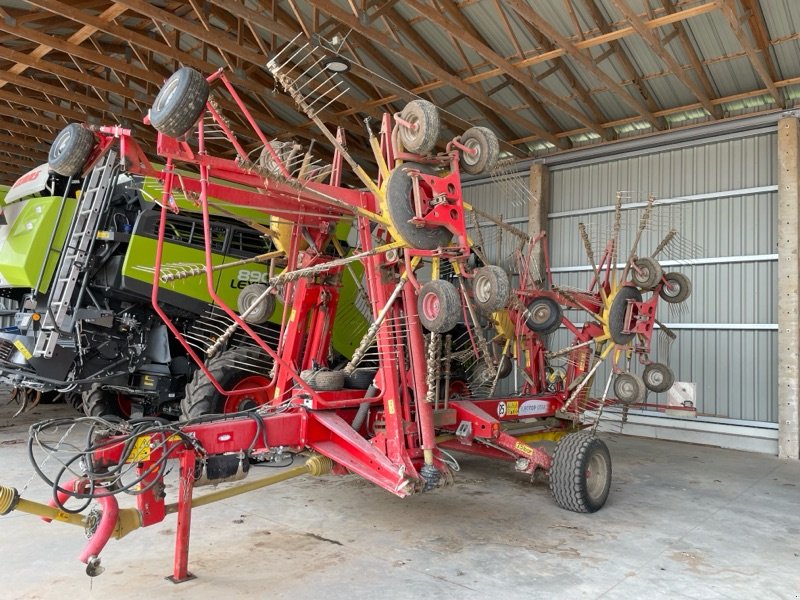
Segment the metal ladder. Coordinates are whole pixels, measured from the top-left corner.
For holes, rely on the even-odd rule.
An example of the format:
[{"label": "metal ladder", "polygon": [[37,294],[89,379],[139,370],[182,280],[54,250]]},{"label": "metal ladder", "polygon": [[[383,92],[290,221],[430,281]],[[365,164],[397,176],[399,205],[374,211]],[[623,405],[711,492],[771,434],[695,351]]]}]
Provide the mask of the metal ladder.
[{"label": "metal ladder", "polygon": [[52,357],[59,339],[59,333],[63,331],[66,324],[73,294],[78,280],[86,265],[86,260],[94,244],[98,223],[107,199],[109,190],[114,185],[115,164],[117,156],[115,151],[110,150],[106,155],[102,164],[94,168],[83,188],[74,216],[70,231],[65,242],[49,295],[47,313],[43,315],[42,322],[33,353],[35,357]]}]

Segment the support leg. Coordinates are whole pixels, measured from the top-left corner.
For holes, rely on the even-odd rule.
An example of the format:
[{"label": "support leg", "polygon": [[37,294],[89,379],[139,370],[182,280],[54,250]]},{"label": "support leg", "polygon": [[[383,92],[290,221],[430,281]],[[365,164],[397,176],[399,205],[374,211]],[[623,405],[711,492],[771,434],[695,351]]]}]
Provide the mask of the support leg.
[{"label": "support leg", "polygon": [[195,464],[195,454],[191,451],[183,452],[180,458],[179,495],[177,515],[176,540],[174,557],[173,574],[166,578],[176,584],[194,579],[196,577],[188,571],[188,562],[193,488]]}]

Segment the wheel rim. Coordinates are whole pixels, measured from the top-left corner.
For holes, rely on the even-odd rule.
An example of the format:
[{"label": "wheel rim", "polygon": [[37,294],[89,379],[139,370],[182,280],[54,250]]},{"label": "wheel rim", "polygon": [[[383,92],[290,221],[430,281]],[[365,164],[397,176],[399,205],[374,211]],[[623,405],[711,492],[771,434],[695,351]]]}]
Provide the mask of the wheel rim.
[{"label": "wheel rim", "polygon": [[[261,390],[257,392],[251,392],[240,394],[232,393],[226,397],[222,411],[226,414],[238,412],[254,408],[267,402],[269,398],[266,390]],[[265,377],[261,375],[249,375],[240,380],[233,388],[232,392],[258,387],[263,387],[269,384],[269,380]]]},{"label": "wheel rim", "polygon": [[651,387],[657,387],[663,384],[665,379],[663,373],[656,369],[652,369],[648,374],[648,382]]},{"label": "wheel rim", "polygon": [[668,280],[666,284],[663,289],[664,294],[670,297],[677,297],[681,292],[681,287],[680,283],[675,280]]},{"label": "wheel rim", "polygon": [[[413,142],[420,134],[421,129],[416,115],[411,114],[402,118],[413,127],[402,127],[401,132],[404,143]],[[413,128],[414,125],[417,125],[416,129]]]},{"label": "wheel rim", "polygon": [[594,452],[591,456],[588,463],[586,471],[586,491],[592,501],[596,501],[601,498],[605,490],[607,479],[608,464],[604,455],[599,452]]},{"label": "wheel rim", "polygon": [[455,399],[469,397],[471,396],[471,392],[469,386],[465,381],[461,380],[454,380],[450,382],[449,389],[449,399]]},{"label": "wheel rim", "polygon": [[637,387],[632,379],[624,376],[618,384],[618,388],[617,393],[625,399],[631,399],[635,397],[637,391]]},{"label": "wheel rim", "polygon": [[439,299],[437,295],[431,292],[425,295],[422,302],[422,312],[424,317],[429,321],[435,320],[438,316],[441,308]]},{"label": "wheel rim", "polygon": [[531,311],[531,317],[534,322],[539,325],[542,325],[548,322],[551,317],[552,312],[550,307],[547,303],[539,302],[535,306]]},{"label": "wheel rim", "polygon": [[638,272],[634,272],[637,282],[647,282],[650,278],[651,275],[650,270],[647,266],[638,266]]},{"label": "wheel rim", "polygon": [[68,144],[72,136],[72,131],[66,130],[55,150],[55,155],[58,156],[62,153]]},{"label": "wheel rim", "polygon": [[176,92],[178,85],[178,79],[174,79],[169,81],[165,87],[159,95],[157,99],[156,106],[156,110],[161,111],[164,106],[168,104]]},{"label": "wheel rim", "polygon": [[124,394],[118,393],[116,397],[117,404],[121,415],[125,418],[130,418],[132,414],[132,401],[126,396]]},{"label": "wheel rim", "polygon": [[464,163],[471,166],[477,164],[481,159],[481,147],[479,141],[475,139],[470,139],[462,144],[467,148],[474,151],[474,153],[464,152],[462,154],[462,159]]},{"label": "wheel rim", "polygon": [[488,278],[480,275],[475,278],[474,287],[475,298],[482,304],[485,304],[489,302],[492,296],[492,285]]}]

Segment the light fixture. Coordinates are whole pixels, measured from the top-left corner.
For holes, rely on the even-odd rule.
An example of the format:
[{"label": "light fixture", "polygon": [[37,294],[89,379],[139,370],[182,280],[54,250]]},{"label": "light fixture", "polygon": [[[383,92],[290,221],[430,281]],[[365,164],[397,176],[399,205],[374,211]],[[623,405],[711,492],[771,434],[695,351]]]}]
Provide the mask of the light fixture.
[{"label": "light fixture", "polygon": [[337,73],[341,74],[349,71],[351,67],[351,64],[349,60],[339,55],[334,55],[323,60],[322,65],[324,69],[333,73]]}]

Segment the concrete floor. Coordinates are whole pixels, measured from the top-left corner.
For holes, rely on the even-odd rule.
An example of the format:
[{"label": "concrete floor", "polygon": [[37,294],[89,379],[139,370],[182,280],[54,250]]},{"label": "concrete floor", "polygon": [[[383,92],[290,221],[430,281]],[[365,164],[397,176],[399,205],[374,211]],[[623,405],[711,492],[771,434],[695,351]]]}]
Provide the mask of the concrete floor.
[{"label": "concrete floor", "polygon": [[[613,489],[604,510],[589,516],[562,511],[554,503],[545,483],[532,484],[506,465],[471,457],[459,457],[462,469],[453,488],[403,501],[354,476],[298,479],[194,511],[190,568],[199,578],[176,586],[163,578],[171,572],[175,517],[109,544],[102,556],[106,572],[90,580],[77,559],[85,538],[78,528],[57,523],[48,525],[31,516],[16,513],[0,518],[0,599],[148,598],[234,599],[238,598],[345,599],[390,597],[394,599],[459,598],[580,598],[631,599],[800,598],[800,465],[761,455],[690,445],[607,434],[614,463]],[[0,407],[0,482],[22,489],[33,475],[24,451],[28,422],[72,411],[64,406],[43,407],[10,423],[11,406]],[[27,498],[47,500],[49,490],[35,478],[24,493]]]}]

